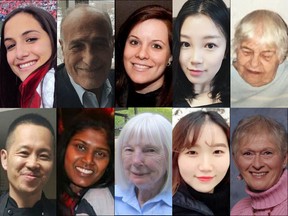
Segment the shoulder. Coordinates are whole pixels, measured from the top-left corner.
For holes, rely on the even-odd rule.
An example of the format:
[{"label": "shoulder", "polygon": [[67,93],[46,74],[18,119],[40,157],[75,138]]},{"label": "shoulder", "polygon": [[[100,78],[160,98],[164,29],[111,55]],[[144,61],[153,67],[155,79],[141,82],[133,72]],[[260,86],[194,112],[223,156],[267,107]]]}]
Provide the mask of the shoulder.
[{"label": "shoulder", "polygon": [[52,199],[49,199],[44,196],[46,195],[42,196],[41,201],[44,208],[44,211],[48,213],[48,215],[55,215],[56,213],[56,200]]},{"label": "shoulder", "polygon": [[194,215],[214,215],[212,211],[203,203],[199,201],[194,199],[191,197],[186,195],[179,191],[177,191],[175,195],[173,197],[173,214],[181,215],[185,214]]},{"label": "shoulder", "polygon": [[250,213],[252,214],[253,213],[252,210],[251,202],[252,202],[250,197],[247,197],[239,201],[235,204],[231,210],[231,216],[233,215],[237,216],[235,215],[248,215]]}]

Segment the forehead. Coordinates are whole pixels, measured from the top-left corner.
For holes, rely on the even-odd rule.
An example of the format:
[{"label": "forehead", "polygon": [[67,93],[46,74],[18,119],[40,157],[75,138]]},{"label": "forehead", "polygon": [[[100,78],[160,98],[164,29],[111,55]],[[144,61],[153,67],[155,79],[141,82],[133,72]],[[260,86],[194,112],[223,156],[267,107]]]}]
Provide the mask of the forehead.
[{"label": "forehead", "polygon": [[20,12],[8,20],[5,26],[5,30],[4,33],[5,37],[10,35],[11,34],[19,32],[20,34],[23,33],[23,32],[31,29],[40,31],[44,31],[41,26],[39,22],[30,14],[22,12]]},{"label": "forehead", "polygon": [[[196,14],[198,15],[191,15],[187,17],[186,18],[183,23],[181,29],[180,33],[183,34],[191,36],[199,36],[203,37],[213,35],[217,35],[225,38],[220,28],[213,22],[211,18],[205,15],[201,14]],[[201,29],[201,31],[195,31],[195,29]]]},{"label": "forehead", "polygon": [[244,47],[256,51],[260,51],[258,52],[267,51],[276,50],[277,48],[275,44],[273,42],[272,44],[264,43],[261,42],[260,38],[256,37],[256,38],[247,39],[242,41],[240,45],[242,49]]},{"label": "forehead", "polygon": [[252,133],[247,133],[243,138],[239,140],[239,149],[246,148],[252,149],[255,150],[260,150],[264,148],[269,148],[278,149],[277,141],[274,136],[267,131],[266,132],[262,131],[264,132]]},{"label": "forehead", "polygon": [[75,133],[71,138],[71,140],[74,139],[79,139],[82,141],[83,141],[88,144],[91,144],[91,146],[96,146],[101,145],[109,147],[108,144],[107,138],[107,134],[105,130],[103,129],[86,128]]},{"label": "forehead", "polygon": [[19,124],[15,129],[10,136],[11,136],[12,141],[13,140],[10,148],[19,148],[22,146],[29,146],[33,148],[38,148],[43,147],[51,149],[53,146],[53,138],[51,133],[50,130],[45,127],[37,125],[31,124]]},{"label": "forehead", "polygon": [[91,9],[87,10],[88,9],[78,8],[80,9],[76,9],[69,14],[65,19],[62,24],[62,29],[65,40],[68,37],[72,38],[75,37],[83,37],[91,35],[105,37],[110,37],[110,28],[109,24],[107,20],[102,13],[98,12],[95,10]]},{"label": "forehead", "polygon": [[168,28],[165,22],[161,20],[155,19],[148,19],[150,20],[146,20],[135,25],[130,32],[130,35],[136,34],[137,37],[149,37],[153,38],[158,39],[158,38],[162,40],[168,40]]}]

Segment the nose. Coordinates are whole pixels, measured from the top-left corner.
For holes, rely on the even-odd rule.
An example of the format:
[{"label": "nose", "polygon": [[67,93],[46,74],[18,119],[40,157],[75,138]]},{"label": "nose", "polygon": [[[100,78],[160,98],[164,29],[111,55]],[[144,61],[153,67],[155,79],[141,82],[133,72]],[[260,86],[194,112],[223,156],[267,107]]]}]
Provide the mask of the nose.
[{"label": "nose", "polygon": [[18,43],[16,46],[16,58],[18,59],[22,59],[28,56],[29,54],[29,52],[26,46],[23,44]]},{"label": "nose", "polygon": [[207,172],[212,171],[212,165],[211,161],[212,162],[210,157],[208,156],[210,155],[203,155],[200,157],[199,166],[199,170],[203,172]]},{"label": "nose", "polygon": [[259,56],[260,58],[259,54],[256,54],[252,55],[252,56],[250,60],[250,64],[252,68],[255,68],[259,66],[260,61]]},{"label": "nose", "polygon": [[149,59],[149,55],[147,45],[146,47],[143,43],[143,45],[140,45],[138,48],[138,52],[137,50],[136,57],[137,57],[142,60],[145,59]]},{"label": "nose", "polygon": [[255,155],[253,160],[253,164],[252,164],[255,169],[260,170],[263,166],[261,155]]},{"label": "nose", "polygon": [[202,52],[198,49],[197,48],[193,48],[192,50],[191,48],[190,61],[192,65],[195,65],[203,63],[203,56]]},{"label": "nose", "polygon": [[92,165],[94,164],[94,157],[93,153],[88,153],[84,155],[82,159],[82,160],[85,164]]},{"label": "nose", "polygon": [[37,159],[37,156],[35,156],[31,155],[31,156],[27,158],[27,160],[26,164],[27,168],[31,169],[29,170],[34,170],[39,168],[40,166]]},{"label": "nose", "polygon": [[143,165],[144,157],[143,153],[140,151],[135,151],[133,154],[132,159],[133,165],[137,167],[138,166],[139,166]]},{"label": "nose", "polygon": [[94,50],[92,46],[88,46],[83,52],[83,62],[87,64],[87,65],[91,65],[95,64],[95,60],[96,54],[97,51]]}]

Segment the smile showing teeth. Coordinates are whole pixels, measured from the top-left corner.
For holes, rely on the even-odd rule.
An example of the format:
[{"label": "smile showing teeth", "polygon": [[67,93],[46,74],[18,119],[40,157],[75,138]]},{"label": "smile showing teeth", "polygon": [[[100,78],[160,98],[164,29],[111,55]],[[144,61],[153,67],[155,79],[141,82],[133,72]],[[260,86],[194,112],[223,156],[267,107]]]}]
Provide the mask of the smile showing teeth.
[{"label": "smile showing teeth", "polygon": [[87,174],[91,174],[94,172],[92,170],[88,170],[83,168],[77,167],[75,168],[82,173]]},{"label": "smile showing teeth", "polygon": [[34,65],[36,62],[37,61],[31,61],[33,62],[29,62],[24,64],[20,64],[19,66],[22,70],[23,69],[30,66]]},{"label": "smile showing teeth", "polygon": [[150,66],[139,64],[134,63],[133,65],[135,68],[144,69],[149,69],[150,67]]},{"label": "smile showing teeth", "polygon": [[263,172],[259,173],[252,172],[251,174],[254,176],[259,177],[261,177],[267,174],[268,173]]}]

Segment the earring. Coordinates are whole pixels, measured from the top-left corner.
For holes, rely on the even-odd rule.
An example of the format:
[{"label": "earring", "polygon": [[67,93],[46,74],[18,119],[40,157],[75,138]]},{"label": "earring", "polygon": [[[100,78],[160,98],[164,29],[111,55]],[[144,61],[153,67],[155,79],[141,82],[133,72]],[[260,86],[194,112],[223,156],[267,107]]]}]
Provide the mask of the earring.
[{"label": "earring", "polygon": [[167,64],[167,68],[168,67],[171,65],[171,61],[170,60]]},{"label": "earring", "polygon": [[240,173],[237,177],[238,180],[243,180],[243,177]]}]

